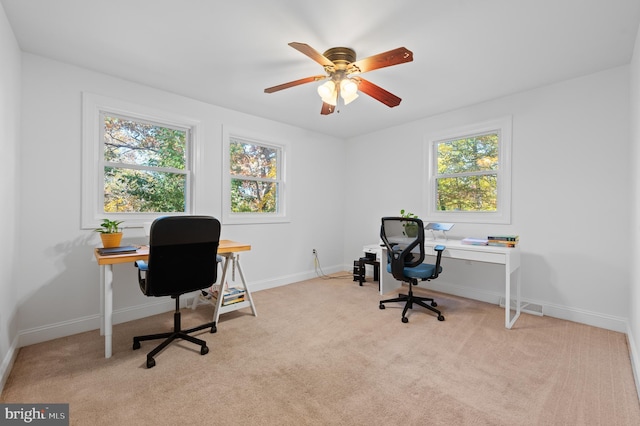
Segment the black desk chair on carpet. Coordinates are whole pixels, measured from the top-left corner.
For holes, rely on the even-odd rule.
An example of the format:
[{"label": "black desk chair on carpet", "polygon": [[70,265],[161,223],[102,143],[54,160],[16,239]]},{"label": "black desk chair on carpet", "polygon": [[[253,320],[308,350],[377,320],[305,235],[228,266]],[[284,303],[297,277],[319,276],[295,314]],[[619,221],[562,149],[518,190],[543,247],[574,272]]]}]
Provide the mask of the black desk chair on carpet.
[{"label": "black desk chair on carpet", "polygon": [[[422,220],[415,218],[383,217],[380,236],[387,250],[388,256],[387,271],[391,273],[395,279],[405,282],[409,284],[408,294],[400,294],[395,298],[379,301],[379,309],[385,309],[385,303],[404,302],[405,304],[402,314],[402,322],[407,324],[408,320],[406,316],[408,309],[412,309],[414,304],[421,306],[436,313],[438,321],[445,321],[444,317],[439,310],[435,309],[437,303],[431,298],[415,296],[412,287],[418,284],[418,280],[427,281],[438,278],[443,269],[440,265],[442,253],[446,246],[437,245],[433,248],[437,252],[436,259],[436,265],[423,263],[425,257],[424,236],[424,228]],[[414,252],[417,248],[418,252]]]},{"label": "black desk chair on carpet", "polygon": [[149,262],[137,261],[139,284],[144,295],[156,297],[169,296],[175,299],[174,328],[172,332],[133,337],[133,349],[139,349],[141,341],[160,339],[166,339],[147,355],[147,369],[155,366],[154,356],[176,339],[183,339],[201,346],[200,354],[204,355],[209,352],[206,342],[189,335],[196,331],[211,327],[211,334],[217,331],[215,322],[211,322],[186,330],[181,329],[180,295],[207,288],[217,281],[217,252],[219,244],[221,228],[220,222],[216,218],[205,216],[174,216],[157,218],[151,226],[149,244]]}]

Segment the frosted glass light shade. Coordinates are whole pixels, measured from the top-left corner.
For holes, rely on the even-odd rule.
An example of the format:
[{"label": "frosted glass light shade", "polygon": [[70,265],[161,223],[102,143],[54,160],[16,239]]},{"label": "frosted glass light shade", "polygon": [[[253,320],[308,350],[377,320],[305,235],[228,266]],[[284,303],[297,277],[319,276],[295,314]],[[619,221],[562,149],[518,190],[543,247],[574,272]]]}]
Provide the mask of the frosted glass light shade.
[{"label": "frosted glass light shade", "polygon": [[358,88],[358,86],[353,80],[346,78],[341,81],[340,85],[341,93],[343,97],[344,98],[352,95],[356,93]]},{"label": "frosted glass light shade", "polygon": [[318,87],[317,91],[321,98],[327,98],[331,97],[331,96],[335,90],[335,83],[332,81],[328,81]]}]

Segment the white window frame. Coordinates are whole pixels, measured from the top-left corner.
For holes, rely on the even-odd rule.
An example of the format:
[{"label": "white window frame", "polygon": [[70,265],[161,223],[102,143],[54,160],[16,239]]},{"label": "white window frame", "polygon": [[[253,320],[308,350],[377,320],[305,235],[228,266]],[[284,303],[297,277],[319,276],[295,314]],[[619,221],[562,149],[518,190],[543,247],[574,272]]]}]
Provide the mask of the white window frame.
[{"label": "white window frame", "polygon": [[[445,131],[431,134],[426,136],[424,145],[425,159],[425,180],[427,187],[424,201],[427,221],[436,221],[459,223],[478,223],[511,224],[511,173],[512,117],[508,116],[493,120],[450,129]],[[460,139],[493,132],[497,132],[499,136],[499,160],[497,174],[497,208],[495,212],[476,212],[444,211],[438,210],[436,201],[437,193],[436,182],[437,170],[437,144],[441,142]]]},{"label": "white window frame", "polygon": [[[200,122],[190,118],[144,106],[91,93],[83,92],[82,141],[82,182],[81,229],[93,229],[98,227],[104,218],[122,220],[124,228],[140,227],[160,216],[169,215],[181,215],[192,214],[195,210],[195,202],[197,187],[196,170],[201,168],[201,159],[199,154],[202,150],[200,138]],[[104,179],[103,128],[102,117],[104,113],[174,128],[187,129],[190,137],[187,149],[187,184],[185,212],[166,212],[140,213],[134,212],[104,213]]]},{"label": "white window frame", "polygon": [[[279,223],[290,222],[289,211],[289,186],[287,178],[290,162],[290,145],[287,141],[273,142],[276,138],[266,137],[247,130],[224,126],[223,131],[222,156],[222,179],[223,183],[222,200],[222,224],[246,224]],[[239,213],[231,211],[231,181],[233,177],[230,172],[230,145],[232,140],[239,140],[258,145],[275,148],[279,151],[278,162],[278,205],[276,213],[247,212]]]}]

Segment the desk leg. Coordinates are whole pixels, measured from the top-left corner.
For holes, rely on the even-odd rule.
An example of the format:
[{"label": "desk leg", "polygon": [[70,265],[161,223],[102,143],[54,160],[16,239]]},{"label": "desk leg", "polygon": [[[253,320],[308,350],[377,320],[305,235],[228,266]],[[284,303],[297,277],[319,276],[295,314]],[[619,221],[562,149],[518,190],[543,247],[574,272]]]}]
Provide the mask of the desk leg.
[{"label": "desk leg", "polygon": [[[507,261],[505,265],[505,275],[506,273],[505,282],[505,327],[510,330],[519,317],[521,312],[521,294],[520,289],[521,285],[520,272],[520,266],[517,264],[515,271],[512,271],[511,259],[507,256]],[[515,314],[513,318],[511,318],[511,278],[512,272],[516,272],[516,287]]]},{"label": "desk leg", "polygon": [[383,247],[381,254],[379,270],[379,294],[384,295],[388,293],[399,289],[402,287],[402,283],[394,278],[392,274],[387,271],[388,260],[387,255],[387,249]]},{"label": "desk leg", "polygon": [[104,336],[105,330],[104,331],[105,323],[105,298],[104,294],[105,288],[105,266],[100,264],[99,269],[99,275],[100,285],[99,292],[99,296],[100,328],[100,336]]},{"label": "desk leg", "polygon": [[110,358],[112,354],[112,323],[113,301],[113,269],[112,265],[104,265],[104,276],[102,284],[104,288],[103,299],[103,316],[104,314],[103,324],[105,340],[105,358]]},{"label": "desk leg", "polygon": [[253,316],[257,316],[257,312],[253,301],[251,293],[247,285],[241,265],[238,257],[237,263],[236,263],[241,279],[241,281],[245,289],[245,296],[248,298],[252,312]]},{"label": "desk leg", "polygon": [[[213,319],[217,325],[218,323],[220,314],[249,306],[251,308],[253,316],[257,316],[257,314],[250,290],[249,289],[240,264],[239,257],[234,253],[222,254],[225,259],[224,261],[222,277],[219,286],[219,296],[216,300]],[[223,299],[221,296],[226,284],[226,277],[229,265],[229,264],[235,260],[236,261],[236,265],[238,269],[243,287],[244,287],[246,300],[233,305],[222,306]]]},{"label": "desk leg", "polygon": [[223,254],[221,255],[224,259],[222,267],[222,275],[218,287],[218,296],[214,305],[213,321],[217,324],[219,319],[221,307],[222,307],[222,298],[221,296],[223,293],[226,281],[226,277],[228,268],[230,261],[230,254]]}]

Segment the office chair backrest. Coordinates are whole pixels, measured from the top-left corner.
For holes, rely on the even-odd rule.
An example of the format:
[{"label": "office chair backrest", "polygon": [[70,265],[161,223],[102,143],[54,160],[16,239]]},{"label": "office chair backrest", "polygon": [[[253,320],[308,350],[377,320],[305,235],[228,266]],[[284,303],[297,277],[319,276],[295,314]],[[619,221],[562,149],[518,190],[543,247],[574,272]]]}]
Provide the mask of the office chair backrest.
[{"label": "office chair backrest", "polygon": [[217,276],[217,264],[216,257],[219,244],[221,228],[220,222],[215,218],[207,216],[172,216],[157,218],[151,226],[150,232],[148,270],[142,291],[149,296],[174,296],[205,288],[215,283]]},{"label": "office chair backrest", "polygon": [[[423,263],[425,257],[424,238],[424,226],[422,220],[417,218],[389,217],[383,217],[380,234],[381,238],[387,249],[388,257],[388,261],[391,266],[392,275],[398,280],[405,281],[404,270],[405,267],[413,268]],[[413,252],[417,248],[419,252]]]}]

